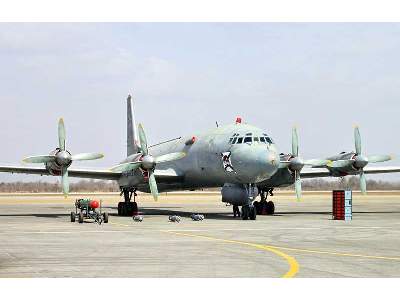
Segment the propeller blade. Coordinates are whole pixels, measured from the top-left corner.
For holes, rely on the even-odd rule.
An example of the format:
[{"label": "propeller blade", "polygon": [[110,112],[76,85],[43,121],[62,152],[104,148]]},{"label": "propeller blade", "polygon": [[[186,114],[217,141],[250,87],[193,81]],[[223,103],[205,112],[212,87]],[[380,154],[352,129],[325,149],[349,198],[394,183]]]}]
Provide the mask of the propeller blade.
[{"label": "propeller blade", "polygon": [[150,171],[149,178],[149,185],[151,193],[152,194],[155,201],[158,201],[158,190],[156,181],[155,176],[153,171]]},{"label": "propeller blade", "polygon": [[356,154],[360,155],[361,153],[362,148],[361,145],[361,139],[360,132],[358,127],[357,125],[354,129],[354,138],[355,144]]},{"label": "propeller blade", "polygon": [[362,193],[363,194],[365,195],[367,191],[366,190],[366,178],[364,173],[363,170],[362,170],[360,174],[360,189]]},{"label": "propeller blade", "polygon": [[125,163],[115,166],[111,168],[110,167],[110,171],[115,172],[126,172],[138,169],[141,165],[141,162],[128,162],[130,163]]},{"label": "propeller blade", "polygon": [[148,154],[148,150],[146,134],[145,133],[142,124],[139,124],[138,127],[138,131],[140,143],[143,155],[147,155]]},{"label": "propeller blade", "polygon": [[353,164],[354,160],[350,159],[352,160],[337,160],[332,162],[331,167],[336,168],[341,168],[349,166],[352,164]]},{"label": "propeller blade", "polygon": [[23,159],[23,162],[28,163],[44,163],[51,162],[55,160],[55,156],[53,155],[42,155],[40,156],[34,156],[28,157]]},{"label": "propeller blade", "polygon": [[300,173],[301,172],[297,171],[295,173],[295,189],[296,193],[297,201],[299,201],[301,200],[302,192],[301,182]]},{"label": "propeller blade", "polygon": [[369,162],[375,163],[379,162],[383,162],[388,161],[393,159],[393,156],[389,155],[372,155],[367,157]]},{"label": "propeller blade", "polygon": [[81,153],[79,154],[73,155],[72,158],[73,161],[92,160],[99,159],[104,157],[104,155],[100,153]]},{"label": "propeller blade", "polygon": [[155,158],[155,162],[158,163],[168,162],[180,159],[186,156],[186,153],[182,152],[174,152],[176,153],[171,153],[159,156]]},{"label": "propeller blade", "polygon": [[65,142],[66,136],[64,123],[63,118],[60,118],[58,126],[58,133],[59,143],[59,147],[63,152],[65,149]]},{"label": "propeller blade", "polygon": [[332,161],[328,160],[314,159],[308,159],[310,160],[305,160],[304,163],[305,165],[309,165],[315,167],[319,167],[330,166],[332,165]]},{"label": "propeller blade", "polygon": [[68,170],[65,166],[62,171],[62,187],[64,195],[67,196],[69,192],[69,185],[68,174]]},{"label": "propeller blade", "polygon": [[292,152],[293,156],[297,157],[298,156],[299,148],[298,143],[298,139],[297,128],[295,127],[293,127],[292,132]]}]

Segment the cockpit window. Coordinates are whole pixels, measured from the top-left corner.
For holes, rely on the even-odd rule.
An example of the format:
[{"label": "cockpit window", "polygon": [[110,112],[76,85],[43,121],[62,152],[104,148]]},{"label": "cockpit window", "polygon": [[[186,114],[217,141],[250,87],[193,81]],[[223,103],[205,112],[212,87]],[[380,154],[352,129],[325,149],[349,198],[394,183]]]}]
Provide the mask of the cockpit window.
[{"label": "cockpit window", "polygon": [[234,137],[232,143],[233,144],[235,144],[237,139],[237,137]]},{"label": "cockpit window", "polygon": [[246,136],[244,139],[244,143],[252,143],[252,137],[250,136]]},{"label": "cockpit window", "polygon": [[243,137],[239,137],[241,138],[238,138],[237,143],[240,144],[243,142]]},{"label": "cockpit window", "polygon": [[265,143],[266,143],[266,141],[264,137],[260,137],[260,142]]},{"label": "cockpit window", "polygon": [[259,142],[259,137],[254,137],[254,142]]}]

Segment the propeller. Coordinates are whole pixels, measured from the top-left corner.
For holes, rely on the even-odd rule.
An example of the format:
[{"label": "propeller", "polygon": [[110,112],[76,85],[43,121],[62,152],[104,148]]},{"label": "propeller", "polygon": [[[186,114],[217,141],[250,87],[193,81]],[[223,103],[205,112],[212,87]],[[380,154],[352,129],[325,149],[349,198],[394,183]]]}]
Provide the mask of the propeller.
[{"label": "propeller", "polygon": [[176,152],[154,157],[149,153],[146,135],[144,130],[142,124],[138,124],[138,132],[140,144],[141,145],[140,152],[142,154],[139,161],[123,163],[109,169],[114,172],[128,172],[140,168],[148,172],[149,176],[148,179],[149,187],[155,201],[159,200],[158,199],[158,190],[156,181],[154,173],[154,170],[157,164],[162,163],[174,161],[182,158],[186,156],[186,153],[182,152]]},{"label": "propeller", "polygon": [[360,131],[358,126],[355,126],[354,131],[355,153],[351,159],[334,161],[331,166],[332,167],[341,168],[353,166],[356,169],[360,171],[360,189],[363,194],[366,194],[366,179],[363,168],[369,163],[375,163],[388,161],[394,158],[390,155],[378,155],[366,156],[362,154],[362,145]]},{"label": "propeller", "polygon": [[28,163],[42,163],[46,164],[50,163],[54,163],[61,173],[62,179],[62,187],[64,195],[67,196],[69,192],[68,167],[75,161],[93,160],[103,158],[105,155],[98,153],[83,153],[72,155],[66,148],[66,135],[64,122],[61,117],[58,124],[58,139],[59,145],[54,154],[47,155],[33,156],[23,159],[23,162]]},{"label": "propeller", "polygon": [[300,174],[303,167],[307,165],[307,166],[318,167],[329,166],[332,162],[329,160],[315,159],[303,160],[299,155],[299,140],[296,126],[292,130],[292,154],[291,158],[287,161],[280,161],[280,167],[282,168],[286,167],[293,171],[295,178],[295,188],[297,200],[300,201],[302,193],[301,183],[301,179]]}]

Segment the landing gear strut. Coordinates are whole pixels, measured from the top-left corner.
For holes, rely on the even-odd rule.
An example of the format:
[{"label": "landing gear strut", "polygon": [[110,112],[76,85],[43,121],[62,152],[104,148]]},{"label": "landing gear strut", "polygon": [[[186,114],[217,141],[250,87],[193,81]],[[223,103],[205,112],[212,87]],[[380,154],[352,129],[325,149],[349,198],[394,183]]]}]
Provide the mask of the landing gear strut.
[{"label": "landing gear strut", "polygon": [[242,219],[244,220],[248,220],[248,219],[252,220],[256,220],[256,214],[257,216],[256,207],[253,205],[243,205],[242,208]]},{"label": "landing gear strut", "polygon": [[[126,189],[128,188],[122,188],[121,194],[122,196],[123,193],[125,202],[119,202],[118,205],[118,215],[121,216],[131,216],[136,215],[138,211],[138,207],[136,201],[137,192],[136,194],[136,188]],[[132,196],[134,197],[133,202],[131,202]]]},{"label": "landing gear strut", "polygon": [[234,218],[239,217],[241,216],[239,208],[237,205],[233,205],[233,212]]},{"label": "landing gear strut", "polygon": [[270,188],[266,189],[260,189],[259,192],[261,198],[261,202],[255,201],[254,204],[255,208],[256,206],[257,214],[262,215],[273,215],[275,211],[275,206],[273,201],[267,201],[268,195],[273,196],[273,188]]}]

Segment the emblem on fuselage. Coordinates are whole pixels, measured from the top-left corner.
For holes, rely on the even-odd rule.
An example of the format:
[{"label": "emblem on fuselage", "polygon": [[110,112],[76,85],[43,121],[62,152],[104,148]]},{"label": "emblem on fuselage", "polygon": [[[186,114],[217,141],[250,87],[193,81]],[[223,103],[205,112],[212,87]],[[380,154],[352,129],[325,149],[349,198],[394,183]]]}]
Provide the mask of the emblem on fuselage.
[{"label": "emblem on fuselage", "polygon": [[224,170],[227,172],[234,172],[234,169],[232,165],[230,157],[231,157],[231,152],[229,151],[227,152],[225,152],[221,153],[222,161]]}]

